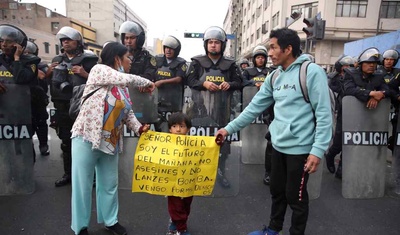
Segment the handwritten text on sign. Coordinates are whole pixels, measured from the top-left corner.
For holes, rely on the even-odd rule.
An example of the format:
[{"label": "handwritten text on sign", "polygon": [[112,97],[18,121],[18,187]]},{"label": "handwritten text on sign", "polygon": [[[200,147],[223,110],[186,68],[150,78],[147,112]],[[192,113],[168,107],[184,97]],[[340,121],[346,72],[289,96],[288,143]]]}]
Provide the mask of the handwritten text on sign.
[{"label": "handwritten text on sign", "polygon": [[218,162],[219,151],[219,147],[215,142],[215,137],[179,135],[149,131],[142,134],[139,140],[135,154],[134,160],[134,164],[132,192],[144,192],[157,195],[165,195],[183,197],[198,195],[210,195],[214,186]]}]

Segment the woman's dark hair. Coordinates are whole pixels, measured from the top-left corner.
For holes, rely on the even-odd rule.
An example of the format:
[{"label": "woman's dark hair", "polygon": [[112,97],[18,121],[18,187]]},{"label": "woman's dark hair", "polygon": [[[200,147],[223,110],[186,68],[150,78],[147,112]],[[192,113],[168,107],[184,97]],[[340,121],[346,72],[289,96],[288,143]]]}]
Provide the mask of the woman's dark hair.
[{"label": "woman's dark hair", "polygon": [[278,43],[278,44],[282,50],[288,48],[289,45],[293,46],[292,47],[292,54],[294,58],[296,58],[301,55],[300,44],[300,39],[296,31],[286,28],[279,28],[281,29],[273,30],[271,32],[269,38],[276,38]]},{"label": "woman's dark hair", "polygon": [[168,128],[170,129],[173,125],[177,124],[181,124],[183,122],[185,123],[188,129],[190,129],[192,126],[191,120],[190,120],[189,116],[185,114],[180,112],[177,112],[170,115],[168,121]]},{"label": "woman's dark hair", "polygon": [[122,44],[118,42],[110,42],[106,44],[103,49],[100,56],[101,58],[101,64],[103,64],[107,65],[111,67],[114,67],[115,58],[117,55],[120,59],[121,58],[127,53],[128,49]]}]

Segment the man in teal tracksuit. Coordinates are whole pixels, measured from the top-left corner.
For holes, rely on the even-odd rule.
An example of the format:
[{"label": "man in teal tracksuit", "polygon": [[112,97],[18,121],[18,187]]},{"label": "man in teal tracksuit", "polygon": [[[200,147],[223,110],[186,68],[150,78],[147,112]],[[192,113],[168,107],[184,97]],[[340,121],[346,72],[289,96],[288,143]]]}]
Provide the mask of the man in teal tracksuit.
[{"label": "man in teal tracksuit", "polygon": [[268,54],[274,66],[278,66],[279,76],[275,79],[274,84],[271,84],[272,73],[268,76],[258,92],[247,107],[238,117],[216,133],[218,142],[224,137],[240,130],[249,124],[275,101],[274,109],[275,117],[269,128],[271,133],[271,139],[273,147],[270,191],[272,196],[271,216],[269,226],[261,231],[252,232],[248,235],[276,235],[282,230],[287,204],[293,211],[290,230],[290,235],[304,235],[308,218],[309,204],[307,186],[308,176],[316,171],[325,152],[329,145],[332,129],[332,120],[329,94],[326,74],[322,68],[313,63],[308,66],[307,73],[307,86],[310,103],[305,102],[299,82],[299,70],[303,61],[310,60],[306,55],[300,55],[300,39],[295,31],[285,28],[271,31],[269,43],[270,47]]}]

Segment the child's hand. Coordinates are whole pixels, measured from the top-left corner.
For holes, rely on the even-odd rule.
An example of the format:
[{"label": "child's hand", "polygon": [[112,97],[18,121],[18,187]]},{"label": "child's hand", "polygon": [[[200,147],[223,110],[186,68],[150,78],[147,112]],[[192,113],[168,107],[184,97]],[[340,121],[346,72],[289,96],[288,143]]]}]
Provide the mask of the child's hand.
[{"label": "child's hand", "polygon": [[142,125],[139,129],[139,132],[140,136],[143,132],[147,132],[150,128],[150,124],[146,124]]}]

